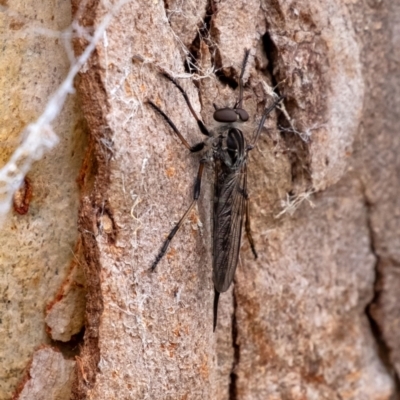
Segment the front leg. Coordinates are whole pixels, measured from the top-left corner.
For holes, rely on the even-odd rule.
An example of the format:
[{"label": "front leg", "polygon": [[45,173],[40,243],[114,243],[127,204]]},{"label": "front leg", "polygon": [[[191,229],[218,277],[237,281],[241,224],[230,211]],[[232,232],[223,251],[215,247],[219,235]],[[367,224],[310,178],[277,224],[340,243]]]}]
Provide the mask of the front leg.
[{"label": "front leg", "polygon": [[172,240],[196,204],[200,195],[201,183],[202,176],[206,159],[201,159],[196,180],[194,188],[194,193],[193,200],[191,204],[185,213],[180,220],[172,230],[169,234],[162,247],[151,267],[151,271],[154,271],[157,265],[165,254]]},{"label": "front leg", "polygon": [[200,151],[204,148],[205,144],[205,142],[201,142],[194,145],[195,146],[190,146],[190,145],[182,135],[176,126],[168,116],[156,105],[151,101],[149,99],[148,103],[152,108],[162,116],[167,123],[173,130],[184,146],[192,152],[196,152]]}]

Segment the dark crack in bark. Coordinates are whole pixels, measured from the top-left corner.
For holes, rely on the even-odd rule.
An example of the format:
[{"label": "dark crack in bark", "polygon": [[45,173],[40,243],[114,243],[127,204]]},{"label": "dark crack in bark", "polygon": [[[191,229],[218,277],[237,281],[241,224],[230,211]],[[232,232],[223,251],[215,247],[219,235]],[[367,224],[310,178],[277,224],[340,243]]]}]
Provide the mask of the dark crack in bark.
[{"label": "dark crack in bark", "polygon": [[[274,74],[274,61],[276,56],[276,52],[277,50],[275,45],[272,40],[270,35],[267,31],[262,37],[262,41],[263,45],[266,55],[268,61],[267,70],[269,72],[272,84],[275,88],[277,86],[278,82]],[[279,93],[279,88],[276,88],[278,95]]]},{"label": "dark crack in bark", "polygon": [[212,19],[215,12],[215,7],[214,0],[208,0],[205,15],[201,25],[198,28],[198,32],[195,38],[188,49],[189,53],[185,61],[185,71],[188,73],[193,73],[197,72],[198,66],[198,61],[200,58],[200,52],[201,42],[204,41],[210,49],[210,53],[212,57],[212,63],[214,67],[214,59],[213,55],[215,52],[216,46],[212,39]]},{"label": "dark crack in bark", "polygon": [[400,400],[400,379],[391,361],[390,350],[384,339],[383,335],[378,323],[373,316],[372,310],[375,304],[378,304],[381,293],[381,282],[383,278],[380,270],[381,258],[376,250],[375,237],[371,219],[371,213],[373,206],[368,199],[364,191],[364,201],[366,212],[366,224],[368,229],[370,241],[370,251],[374,256],[376,261],[375,264],[375,271],[374,294],[372,300],[367,305],[365,309],[365,313],[370,324],[371,332],[376,343],[379,358],[386,369],[388,374],[393,378],[395,389],[390,398],[390,400]]},{"label": "dark crack in bark", "polygon": [[[164,6],[165,11],[167,16],[168,16],[169,7],[168,0],[163,0]],[[168,20],[170,24],[169,17],[168,19]]]},{"label": "dark crack in bark", "polygon": [[58,349],[63,355],[64,359],[75,359],[76,356],[80,356],[81,351],[81,347],[84,343],[83,338],[84,340],[85,327],[82,327],[81,331],[76,334],[72,336],[70,340],[66,342],[55,340],[50,341],[51,346]]},{"label": "dark crack in bark", "polygon": [[[293,128],[282,113],[278,118],[278,124],[281,128],[280,133],[286,145],[286,153],[291,165],[291,172],[293,187],[292,192],[295,194],[312,189],[312,184],[309,146],[309,142],[304,141],[301,137],[293,132]],[[263,46],[268,62],[267,70],[270,76],[271,81],[275,91],[279,96],[286,93],[281,93],[278,84],[280,80],[276,65],[278,64],[277,59],[279,56],[279,51],[272,39],[268,31],[262,37]],[[297,102],[286,95],[285,102],[285,107],[289,114],[292,115],[292,110],[297,107]]]}]

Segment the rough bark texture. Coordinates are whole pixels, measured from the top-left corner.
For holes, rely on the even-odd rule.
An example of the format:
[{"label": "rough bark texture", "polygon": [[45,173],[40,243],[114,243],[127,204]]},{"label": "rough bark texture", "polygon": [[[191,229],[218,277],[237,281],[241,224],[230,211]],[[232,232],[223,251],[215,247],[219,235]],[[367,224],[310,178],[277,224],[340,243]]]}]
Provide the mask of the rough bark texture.
[{"label": "rough bark texture", "polygon": [[[391,400],[399,398],[400,348],[399,338],[400,238],[400,146],[398,117],[400,109],[399,43],[400,2],[385,0],[323,0],[311,1],[261,0],[171,0],[148,2],[128,1],[111,23],[76,83],[90,134],[88,151],[79,178],[83,189],[79,220],[81,242],[87,287],[86,326],[81,351],[76,360],[72,399],[268,399]],[[245,107],[252,118],[242,128],[250,139],[266,105],[271,103],[270,88],[285,96],[284,104],[290,120],[279,110],[268,118],[256,149],[251,153],[249,165],[252,229],[259,256],[255,261],[245,238],[233,287],[221,296],[218,330],[212,333],[211,228],[212,170],[206,171],[199,203],[173,241],[154,274],[148,271],[165,238],[189,205],[200,155],[189,155],[162,118],[145,102],[150,99],[165,111],[192,145],[203,139],[178,90],[157,72],[163,68],[178,78],[206,125],[212,127],[213,102],[221,107],[234,104],[238,92],[234,91],[245,48],[252,50],[245,78]],[[83,320],[74,318],[82,308],[82,279],[74,262],[52,291],[53,301],[47,307],[47,330],[56,340],[68,340]],[[100,0],[75,1],[73,11],[85,28],[97,27],[108,10]],[[47,348],[37,370],[44,371],[49,360],[56,360],[61,375],[71,379],[70,362]],[[36,385],[31,373],[22,383],[16,397]],[[23,189],[16,200],[23,211],[28,191]],[[26,348],[20,365],[25,365],[34,345]],[[75,43],[77,54],[86,46],[84,38]],[[33,357],[32,365],[40,360],[41,349]],[[190,80],[184,72],[195,73]]]},{"label": "rough bark texture", "polygon": [[[81,75],[80,89],[93,143],[94,179],[82,203],[81,224],[89,269],[89,306],[81,373],[74,389],[74,398],[87,398],[278,399],[389,399],[396,395],[397,344],[392,316],[397,314],[396,299],[399,230],[396,215],[399,159],[395,157],[399,143],[395,131],[397,104],[384,96],[399,86],[394,70],[394,18],[389,16],[389,2],[309,1],[170,1],[151,3],[128,2],[111,25],[86,71]],[[221,312],[217,334],[212,334],[212,293],[209,219],[212,173],[205,179],[202,201],[174,240],[155,274],[147,272],[164,238],[189,205],[198,157],[190,157],[165,123],[145,102],[150,98],[167,113],[192,144],[202,138],[176,87],[156,73],[159,66],[178,77],[188,70],[206,76],[200,80],[180,79],[195,107],[210,127],[214,101],[218,106],[232,105],[236,96],[233,90],[245,48],[252,49],[246,77],[245,106],[251,116],[246,133],[251,135],[266,104],[272,100],[266,93],[270,85],[286,96],[285,103],[291,122],[278,112],[269,119],[249,167],[253,230],[260,258],[254,261],[245,242],[233,290],[222,295]],[[82,23],[95,26],[107,10],[93,0],[84,11]],[[293,202],[300,207],[291,214]]]},{"label": "rough bark texture", "polygon": [[[356,148],[358,152],[355,167],[360,173],[364,189],[366,210],[371,239],[371,249],[376,259],[375,297],[368,310],[384,357],[395,377],[398,391],[399,391],[398,379],[400,372],[400,342],[398,332],[400,317],[400,304],[398,300],[400,284],[399,276],[400,254],[400,199],[399,195],[400,169],[400,158],[399,154],[400,142],[399,130],[400,92],[400,77],[398,71],[400,56],[399,39],[400,4],[396,2],[384,3],[372,0],[369,4],[369,30],[363,29],[366,50],[363,55],[363,64],[365,69],[367,93],[364,109],[364,118]],[[362,30],[362,22],[358,21],[359,30]]]},{"label": "rough bark texture", "polygon": [[[52,342],[47,332],[45,321],[47,307],[61,300],[63,296],[61,287],[65,287],[65,279],[73,286],[75,282],[70,275],[71,269],[76,269],[78,263],[74,254],[78,237],[77,224],[79,201],[79,189],[76,180],[82,164],[86,141],[82,116],[79,109],[79,101],[76,95],[71,95],[67,101],[62,112],[57,118],[54,129],[60,140],[56,148],[33,166],[26,177],[24,186],[16,193],[12,210],[7,217],[1,218],[0,245],[0,400],[9,400],[18,384],[24,376],[24,372],[38,347]],[[51,94],[57,89],[68,71],[70,63],[61,39],[48,33],[52,31],[56,34],[69,26],[71,22],[71,5],[66,2],[43,2],[12,0],[1,0],[0,7],[0,167],[4,165],[23,139],[21,133],[26,125],[35,121],[41,114]],[[51,383],[51,377],[47,376],[53,394],[57,393],[58,399],[68,399],[70,394],[57,389],[57,385],[68,380],[66,375]],[[78,299],[84,302],[84,294],[71,300],[66,308],[72,311],[76,320]],[[48,359],[39,357],[35,361],[38,371],[46,371]],[[74,333],[82,329],[83,312],[81,311],[80,326],[76,323]],[[26,395],[23,399],[56,398],[47,397],[42,396]],[[60,327],[60,322],[53,313],[53,328]],[[62,325],[68,325],[67,315],[63,312],[61,317]],[[57,354],[57,365],[63,364],[62,355]],[[69,303],[63,299],[64,307]],[[75,361],[64,361],[68,364]]]},{"label": "rough bark texture", "polygon": [[71,388],[74,381],[75,371],[75,361],[71,360],[66,360],[61,353],[49,347],[45,347],[35,352],[30,367],[29,365],[27,376],[20,388],[12,399],[25,400],[54,400],[69,399],[71,394]]}]

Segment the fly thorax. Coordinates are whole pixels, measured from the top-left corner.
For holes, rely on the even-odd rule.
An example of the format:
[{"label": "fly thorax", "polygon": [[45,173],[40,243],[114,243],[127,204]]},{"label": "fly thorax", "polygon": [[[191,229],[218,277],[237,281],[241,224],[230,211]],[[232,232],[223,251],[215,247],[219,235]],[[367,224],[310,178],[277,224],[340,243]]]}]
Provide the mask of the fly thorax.
[{"label": "fly thorax", "polygon": [[227,134],[222,137],[222,144],[221,153],[223,162],[229,167],[234,169],[240,165],[243,159],[245,150],[245,146],[243,132],[236,128],[230,128],[227,133]]}]

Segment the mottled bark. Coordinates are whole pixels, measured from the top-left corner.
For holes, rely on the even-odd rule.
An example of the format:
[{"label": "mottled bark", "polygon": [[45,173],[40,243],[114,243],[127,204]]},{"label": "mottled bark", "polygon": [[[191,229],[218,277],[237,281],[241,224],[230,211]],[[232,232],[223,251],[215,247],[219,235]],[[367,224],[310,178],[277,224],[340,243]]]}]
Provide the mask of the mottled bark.
[{"label": "mottled bark", "polygon": [[[90,137],[88,152],[79,178],[82,188],[79,226],[87,289],[86,328],[75,370],[76,377],[72,390],[72,399],[330,399],[395,399],[399,397],[400,347],[398,343],[400,266],[400,141],[399,137],[400,85],[398,71],[400,3],[383,0],[360,1],[212,0],[169,0],[150,2],[127,1],[111,23],[76,83]],[[191,155],[160,116],[146,103],[151,100],[164,110],[192,145],[204,139],[177,88],[159,74],[162,68],[180,80],[196,110],[210,129],[216,126],[212,120],[213,106],[233,106],[237,95],[235,88],[245,48],[252,51],[245,77],[244,105],[251,117],[242,129],[250,139],[266,106],[272,102],[271,89],[284,96],[285,110],[272,113],[249,160],[249,188],[252,229],[259,258],[254,260],[245,237],[233,287],[221,296],[217,333],[212,333],[212,303],[213,299],[211,237],[212,169],[206,171],[198,208],[192,212],[153,274],[148,271],[168,233],[190,204],[200,155]],[[73,11],[82,27],[97,27],[111,8],[96,0],[82,3],[75,0]],[[63,312],[71,316],[71,299],[66,306],[58,300],[51,304],[46,320],[53,334],[63,338],[68,329],[61,324]],[[62,285],[62,298],[82,300],[70,284]],[[83,37],[74,43],[78,55],[87,43]]]},{"label": "mottled bark", "polygon": [[[86,144],[83,118],[79,109],[79,98],[73,93],[66,102],[54,125],[54,131],[59,139],[59,145],[32,166],[25,179],[25,183],[15,194],[11,211],[7,216],[1,215],[0,222],[0,400],[8,400],[19,395],[25,399],[69,399],[74,374],[70,373],[74,365],[73,355],[63,351],[63,355],[56,350],[42,350],[42,346],[63,347],[62,343],[51,340],[70,341],[71,337],[81,331],[85,312],[84,301],[82,270],[78,271],[80,262],[76,254],[78,237],[77,222],[79,202],[79,189],[76,179],[81,167]],[[0,169],[9,161],[11,156],[27,137],[22,134],[27,125],[36,121],[42,114],[51,95],[65,78],[71,63],[59,34],[71,24],[71,5],[66,2],[42,2],[14,0],[1,0],[0,8]],[[25,159],[36,158],[41,155],[24,153]],[[0,184],[3,193],[5,186],[2,173]],[[46,325],[46,315],[50,318],[51,327]],[[0,200],[4,209],[4,198],[2,193]],[[21,165],[14,169],[15,177]],[[52,329],[57,335],[52,338]]]},{"label": "mottled bark", "polygon": [[[394,50],[387,42],[394,39],[388,4],[330,2],[247,1],[138,3],[129,2],[107,31],[107,46],[100,44],[92,63],[81,76],[80,89],[94,145],[93,159],[99,164],[94,185],[82,208],[87,249],[101,280],[90,288],[95,299],[100,296],[104,308],[94,322],[98,343],[83,357],[84,369],[93,374],[89,384],[80,377],[75,388],[75,399],[85,394],[90,398],[120,398],[306,399],[388,399],[396,393],[396,342],[387,320],[395,310],[396,279],[386,281],[387,274],[395,274],[395,252],[399,234],[395,211],[399,179],[395,130],[397,103],[382,100],[399,86],[392,66]],[[222,106],[235,102],[234,88],[245,47],[252,53],[246,77],[245,106],[252,116],[246,130],[250,136],[266,104],[272,101],[266,92],[273,85],[283,95],[290,122],[279,112],[270,118],[249,166],[253,230],[260,258],[254,261],[245,242],[233,290],[222,295],[220,323],[216,334],[212,334],[212,296],[210,238],[210,204],[212,173],[206,179],[201,203],[174,240],[155,274],[147,272],[164,238],[189,205],[198,157],[188,155],[164,121],[145,103],[150,98],[167,113],[192,144],[202,138],[179,92],[156,72],[161,67],[178,77],[187,72],[195,73],[194,79],[180,80],[206,124],[212,126],[212,103]],[[105,10],[94,1],[84,13],[94,17],[84,23],[95,24]],[[381,150],[393,151],[393,157],[373,153]],[[91,370],[90,362],[98,359],[98,371]]]},{"label": "mottled bark", "polygon": [[[101,279],[91,290],[101,296],[104,309],[95,327],[98,343],[84,358],[84,362],[99,359],[100,368],[87,388],[82,379],[77,383],[75,395],[86,393],[90,398],[111,397],[116,389],[123,397],[196,398],[389,398],[396,388],[392,367],[396,348],[384,322],[393,307],[386,306],[385,273],[391,270],[381,259],[376,243],[387,242],[377,231],[383,218],[392,219],[396,196],[385,193],[387,217],[373,218],[380,208],[379,193],[371,193],[371,175],[384,173],[366,160],[366,152],[378,149],[373,143],[378,136],[384,145],[395,149],[388,134],[382,127],[378,135],[369,111],[385,90],[377,85],[384,68],[372,69],[369,59],[375,48],[383,52],[379,62],[390,64],[390,49],[381,46],[391,34],[383,4],[359,8],[333,1],[327,3],[251,2],[187,3],[171,2],[148,5],[127,4],[120,18],[107,30],[107,47],[100,45],[91,67],[82,75],[81,91],[99,165],[90,201],[86,200],[82,215],[93,215],[87,226],[96,231],[85,239]],[[145,103],[150,98],[162,107],[193,143],[201,139],[179,93],[157,74],[157,65],[177,75],[196,65],[198,75],[208,75],[199,81],[181,80],[189,95],[206,123],[211,125],[212,103],[227,105],[235,96],[229,83],[236,80],[244,48],[253,49],[246,81],[246,108],[251,112],[250,135],[268,99],[264,85],[278,85],[278,91],[286,96],[285,104],[292,123],[272,117],[250,164],[253,228],[261,257],[253,262],[245,243],[233,291],[223,296],[221,322],[216,335],[211,334],[211,311],[209,190],[206,186],[200,208],[177,236],[155,275],[147,272],[164,237],[190,200],[191,185],[196,167],[196,157],[189,158],[166,126]],[[280,212],[286,200],[306,199],[294,214]],[[396,159],[389,160],[385,169],[396,194]],[[376,31],[374,47],[362,27],[368,26]],[[376,263],[382,264],[377,282],[382,293],[374,293]],[[99,6],[92,2],[90,15],[102,15]],[[365,313],[374,298],[374,312]],[[372,332],[369,314],[376,318]],[[392,240],[397,223],[387,236]],[[106,215],[108,230],[102,229]],[[391,352],[383,360],[382,350]]]}]

